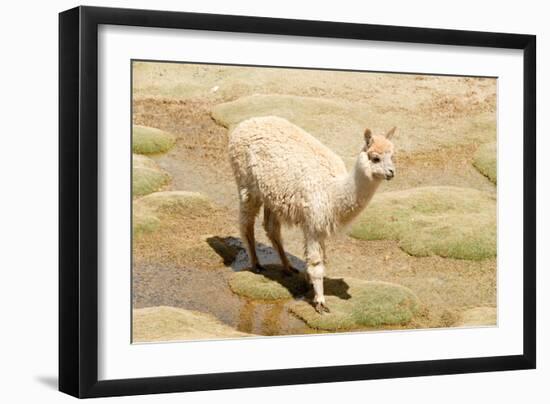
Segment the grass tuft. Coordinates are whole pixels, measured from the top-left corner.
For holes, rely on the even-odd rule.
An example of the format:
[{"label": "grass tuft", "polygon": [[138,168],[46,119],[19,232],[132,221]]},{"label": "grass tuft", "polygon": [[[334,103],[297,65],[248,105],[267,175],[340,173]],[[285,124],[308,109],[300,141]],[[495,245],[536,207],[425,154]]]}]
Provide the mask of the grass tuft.
[{"label": "grass tuft", "polygon": [[161,224],[161,222],[157,216],[150,212],[139,208],[140,207],[136,208],[136,204],[134,202],[134,208],[132,224],[133,232],[133,236],[138,236],[144,233],[149,233],[154,231],[158,229]]},{"label": "grass tuft", "polygon": [[133,202],[133,232],[135,237],[143,233],[149,233],[158,229],[161,224],[163,218],[165,222],[175,217],[188,216],[196,218],[199,217],[208,217],[212,212],[212,206],[208,198],[199,193],[180,191],[166,191],[152,193]]},{"label": "grass tuft", "polygon": [[211,315],[204,313],[172,307],[162,306],[137,309],[133,309],[132,338],[132,342],[152,342],[205,339],[234,338],[250,336],[251,334],[240,332],[224,324]]},{"label": "grass tuft", "polygon": [[496,142],[492,142],[483,145],[479,147],[474,156],[473,165],[477,169],[484,175],[492,182],[496,184],[497,180],[497,157]]},{"label": "grass tuft", "polygon": [[132,172],[133,170],[132,179],[132,192],[133,196],[141,196],[152,193],[159,190],[170,181],[170,175],[159,167],[153,160],[145,156],[133,154]]},{"label": "grass tuft", "polygon": [[249,271],[242,271],[233,273],[229,281],[229,285],[232,291],[241,296],[258,300],[277,300],[288,299],[305,293],[308,289],[308,285],[302,276],[298,275],[288,276],[284,276],[280,269],[267,267],[260,275]]},{"label": "grass tuft", "polygon": [[419,303],[417,298],[411,290],[402,286],[386,282],[366,281],[353,278],[346,278],[342,280],[348,285],[347,296],[331,291],[330,284],[325,283],[326,303],[332,312],[319,315],[309,302],[297,301],[293,303],[290,309],[294,314],[306,322],[310,327],[321,330],[334,331],[368,327],[378,328],[390,325],[404,325],[410,322],[419,308]]},{"label": "grass tuft", "polygon": [[164,153],[173,147],[175,143],[175,137],[171,134],[159,129],[137,125],[133,125],[132,142],[132,148],[134,153],[143,154],[153,154]]},{"label": "grass tuft", "polygon": [[401,191],[378,194],[352,227],[349,234],[355,238],[365,240],[374,240],[389,239],[398,240],[401,248],[408,253],[415,256],[426,256],[437,255],[443,257],[473,260],[479,260],[496,257],[496,202],[495,197],[474,189],[438,186],[417,188]]}]

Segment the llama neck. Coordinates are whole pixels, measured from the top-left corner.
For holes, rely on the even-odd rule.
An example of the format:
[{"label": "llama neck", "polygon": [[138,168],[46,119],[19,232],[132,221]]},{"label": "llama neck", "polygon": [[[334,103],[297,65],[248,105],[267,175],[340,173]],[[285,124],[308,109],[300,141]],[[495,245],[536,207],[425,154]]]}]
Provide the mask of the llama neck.
[{"label": "llama neck", "polygon": [[346,175],[337,179],[335,185],[334,201],[339,223],[344,225],[352,220],[365,208],[372,198],[381,182],[381,180],[366,174],[361,167],[358,160],[353,169]]}]

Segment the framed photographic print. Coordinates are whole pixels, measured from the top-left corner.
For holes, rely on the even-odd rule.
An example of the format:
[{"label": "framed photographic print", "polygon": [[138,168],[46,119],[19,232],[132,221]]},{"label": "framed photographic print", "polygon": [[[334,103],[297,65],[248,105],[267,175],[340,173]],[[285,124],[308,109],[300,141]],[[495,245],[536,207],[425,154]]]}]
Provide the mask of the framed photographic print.
[{"label": "framed photographic print", "polygon": [[526,35],[175,12],[79,7],[59,14],[60,150],[59,389],[78,398],[477,372],[535,368],[535,315],[535,99],[536,36]]}]

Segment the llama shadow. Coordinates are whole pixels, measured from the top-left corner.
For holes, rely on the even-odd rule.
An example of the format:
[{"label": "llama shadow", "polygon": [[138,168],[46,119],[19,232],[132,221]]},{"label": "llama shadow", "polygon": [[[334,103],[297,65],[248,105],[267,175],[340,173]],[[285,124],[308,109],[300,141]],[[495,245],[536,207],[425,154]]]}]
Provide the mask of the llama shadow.
[{"label": "llama shadow", "polygon": [[[262,243],[256,243],[256,249],[259,260],[265,270],[258,274],[276,282],[288,290],[294,298],[306,298],[311,301],[313,297],[313,291],[310,284],[306,280],[304,275],[305,273],[306,265],[304,261],[294,255],[287,253],[287,256],[292,266],[297,269],[300,273],[289,276],[283,274],[278,253],[271,247]],[[250,269],[249,259],[243,244],[239,238],[233,237],[221,237],[215,236],[210,237],[206,240],[210,247],[223,259],[224,265],[230,267],[236,272]],[[352,297],[348,292],[350,286],[341,278],[330,278],[324,277],[324,291],[325,295],[331,295],[346,300]]]}]

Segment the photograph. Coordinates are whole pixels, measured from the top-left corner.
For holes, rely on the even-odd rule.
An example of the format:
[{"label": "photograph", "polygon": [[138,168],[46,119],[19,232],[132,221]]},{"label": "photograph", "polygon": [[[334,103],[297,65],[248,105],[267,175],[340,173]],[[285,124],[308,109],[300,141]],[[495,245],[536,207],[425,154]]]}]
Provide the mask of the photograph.
[{"label": "photograph", "polygon": [[430,74],[336,70],[309,68],[208,64],[183,61],[131,60],[132,198],[132,250],[131,254],[132,344],[334,333],[407,331],[418,329],[481,327],[497,327],[497,78]]}]

